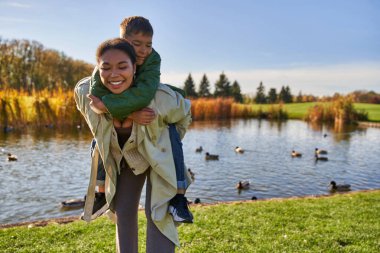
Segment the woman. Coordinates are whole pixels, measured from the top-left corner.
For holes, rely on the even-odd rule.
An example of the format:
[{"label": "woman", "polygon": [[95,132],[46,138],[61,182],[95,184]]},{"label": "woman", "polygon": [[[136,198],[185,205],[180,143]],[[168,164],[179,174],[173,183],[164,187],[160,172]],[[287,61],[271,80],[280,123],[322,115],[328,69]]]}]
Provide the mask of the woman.
[{"label": "woman", "polygon": [[[150,125],[146,126],[139,125],[127,119],[123,122],[111,118],[110,114],[98,114],[93,111],[88,97],[90,78],[80,80],[75,89],[75,100],[97,142],[97,148],[104,163],[106,174],[106,197],[110,210],[116,214],[117,233],[116,244],[119,252],[138,252],[138,243],[137,211],[142,188],[147,177],[145,209],[147,220],[147,252],[174,252],[175,245],[179,245],[178,233],[172,218],[168,212],[168,202],[176,193],[177,183],[167,124],[176,123],[177,129],[182,138],[191,121],[190,108],[190,102],[165,85],[160,84],[155,96],[151,103],[150,107],[156,111],[157,117]],[[111,92],[117,94],[127,89],[133,85],[133,79],[136,68],[136,58],[133,48],[126,40],[117,38],[103,42],[97,49],[97,61],[102,82]],[[186,174],[188,183],[192,180]]]}]

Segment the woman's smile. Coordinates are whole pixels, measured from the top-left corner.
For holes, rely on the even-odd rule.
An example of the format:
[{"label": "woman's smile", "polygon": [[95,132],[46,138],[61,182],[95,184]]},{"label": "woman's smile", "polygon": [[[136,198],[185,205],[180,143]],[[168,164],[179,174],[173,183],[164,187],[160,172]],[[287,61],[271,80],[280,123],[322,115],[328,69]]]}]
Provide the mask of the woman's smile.
[{"label": "woman's smile", "polygon": [[109,83],[114,89],[118,89],[122,87],[122,83],[125,81],[121,80],[119,81],[109,81]]},{"label": "woman's smile", "polygon": [[112,93],[117,94],[121,93],[130,87],[133,81],[134,74],[135,70],[135,65],[131,61],[130,57],[122,51],[117,49],[111,49],[102,54],[99,60],[99,66],[100,76],[103,83]]}]

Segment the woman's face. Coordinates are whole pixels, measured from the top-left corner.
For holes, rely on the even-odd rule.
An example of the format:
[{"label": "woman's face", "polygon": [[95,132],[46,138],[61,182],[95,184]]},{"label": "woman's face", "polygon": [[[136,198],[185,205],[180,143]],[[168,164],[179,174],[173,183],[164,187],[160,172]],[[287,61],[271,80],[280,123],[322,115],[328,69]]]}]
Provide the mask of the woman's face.
[{"label": "woman's face", "polygon": [[101,55],[98,61],[98,65],[100,73],[100,78],[103,83],[112,93],[116,94],[120,94],[131,86],[136,66],[132,64],[130,57],[124,52],[120,50],[116,49],[109,49]]}]

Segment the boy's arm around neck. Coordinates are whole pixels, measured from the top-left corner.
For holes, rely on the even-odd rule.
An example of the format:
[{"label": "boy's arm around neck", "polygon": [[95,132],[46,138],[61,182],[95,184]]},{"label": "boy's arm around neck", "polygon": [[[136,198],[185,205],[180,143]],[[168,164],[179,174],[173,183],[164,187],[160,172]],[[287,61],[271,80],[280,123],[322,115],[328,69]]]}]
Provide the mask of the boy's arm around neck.
[{"label": "boy's arm around neck", "polygon": [[[148,106],[155,95],[160,79],[160,69],[161,59],[158,53],[153,49],[152,52],[142,65],[138,67],[136,74],[136,78],[132,87],[120,94],[113,94],[101,83],[99,73],[98,71],[94,76],[93,74],[94,86],[95,87],[100,85],[104,87],[92,88],[91,91],[94,91],[99,94],[103,102],[113,117],[122,120],[128,117],[132,113]],[[104,88],[107,92],[104,92]]]}]

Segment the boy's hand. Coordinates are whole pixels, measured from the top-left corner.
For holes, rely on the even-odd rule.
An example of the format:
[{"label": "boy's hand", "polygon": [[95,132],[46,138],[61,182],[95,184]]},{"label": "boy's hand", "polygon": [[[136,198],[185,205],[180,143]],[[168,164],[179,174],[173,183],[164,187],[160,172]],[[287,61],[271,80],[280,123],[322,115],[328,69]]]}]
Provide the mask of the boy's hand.
[{"label": "boy's hand", "polygon": [[131,119],[137,123],[143,125],[148,125],[155,119],[156,115],[154,110],[146,107],[139,111],[133,112],[130,116]]},{"label": "boy's hand", "polygon": [[107,113],[108,111],[101,99],[93,95],[89,94],[86,96],[91,100],[89,106],[90,104],[90,107],[94,112],[98,114]]}]

